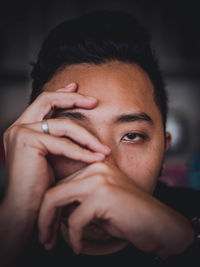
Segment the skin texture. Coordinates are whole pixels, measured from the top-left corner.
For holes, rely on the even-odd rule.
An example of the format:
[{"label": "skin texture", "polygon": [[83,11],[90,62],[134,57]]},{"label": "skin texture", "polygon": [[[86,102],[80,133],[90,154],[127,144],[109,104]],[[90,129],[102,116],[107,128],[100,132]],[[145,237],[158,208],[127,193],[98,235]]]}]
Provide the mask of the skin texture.
[{"label": "skin texture", "polygon": [[[152,196],[163,162],[165,152],[170,144],[170,133],[164,135],[161,115],[154,101],[153,86],[147,74],[138,66],[116,61],[100,65],[84,64],[71,65],[58,71],[44,87],[44,92],[25,111],[13,125],[5,132],[4,137],[8,178],[7,187],[4,200],[0,208],[1,215],[0,226],[0,240],[5,240],[5,233],[7,233],[2,256],[9,252],[12,260],[22,251],[31,237],[34,225],[38,225],[40,242],[48,249],[53,248],[56,243],[57,231],[60,225],[65,239],[73,249],[75,253],[96,254],[103,254],[112,253],[121,249],[130,242],[135,246],[145,252],[155,252],[163,259],[183,251],[194,241],[194,233],[188,220],[180,214],[160,202]],[[117,117],[129,113],[134,114],[131,121],[125,121],[115,122]],[[49,135],[42,132],[41,120],[48,117]],[[92,246],[91,239],[96,242],[96,246]],[[23,232],[24,239],[20,240]],[[10,260],[5,258],[5,262]]]},{"label": "skin texture", "polygon": [[[152,194],[156,184],[159,173],[163,163],[164,154],[170,143],[170,136],[167,132],[166,139],[167,148],[164,144],[164,135],[161,115],[154,101],[154,88],[147,74],[139,66],[115,62],[110,63],[99,66],[87,64],[74,65],[66,68],[53,77],[50,82],[46,84],[45,90],[50,91],[55,91],[57,87],[62,87],[72,81],[76,82],[78,86],[76,91],[84,95],[89,95],[96,98],[98,102],[97,106],[93,110],[73,109],[73,112],[78,111],[88,118],[83,120],[72,117],[63,112],[57,113],[55,117],[69,117],[78,124],[84,127],[97,137],[102,143],[107,145],[111,149],[112,153],[106,157],[105,162],[113,164],[127,176],[136,185],[147,193]],[[65,177],[84,167],[83,163],[71,160],[59,157],[51,156],[51,162],[58,179]],[[100,246],[96,245],[98,249],[94,249],[94,244],[85,241],[83,252],[89,254],[103,254],[120,249],[119,242],[116,241],[116,246],[110,241],[111,248],[107,243]],[[130,122],[114,123],[115,118],[123,114],[142,113],[146,113],[152,119],[152,123],[145,121],[134,121]],[[91,240],[91,236],[96,236],[92,240],[100,240],[105,238],[104,233],[95,231],[92,226],[88,226],[84,233],[85,238]],[[135,140],[129,142],[121,140],[124,135],[131,132],[145,135],[145,139],[137,135]],[[64,238],[68,241],[69,238],[66,230],[63,225]],[[124,241],[121,241],[121,249],[124,245]]]},{"label": "skin texture", "polygon": [[[89,118],[89,122],[73,119],[78,124],[85,127],[92,133],[99,138],[100,141],[110,147],[112,154],[106,160],[111,162],[121,170],[140,187],[147,192],[152,193],[162,166],[165,151],[168,147],[170,143],[170,136],[167,132],[167,146],[165,149],[163,128],[161,115],[154,101],[154,88],[147,74],[139,66],[116,62],[113,62],[99,66],[84,64],[74,65],[66,68],[53,77],[50,82],[46,84],[45,90],[54,91],[58,88],[73,81],[78,84],[77,92],[84,95],[89,95],[98,99],[98,105],[93,110],[73,109],[80,112]],[[146,121],[116,123],[113,123],[114,118],[122,114],[137,113],[144,112],[152,118],[152,125]],[[142,137],[137,137],[137,142],[130,143],[119,141],[123,136],[130,132],[139,133],[147,135],[147,140],[142,140]],[[55,167],[57,177],[69,175],[67,171],[68,167],[65,160],[66,170],[63,174],[63,166]],[[66,116],[62,112],[60,116]],[[77,164],[74,168],[79,169]]]}]

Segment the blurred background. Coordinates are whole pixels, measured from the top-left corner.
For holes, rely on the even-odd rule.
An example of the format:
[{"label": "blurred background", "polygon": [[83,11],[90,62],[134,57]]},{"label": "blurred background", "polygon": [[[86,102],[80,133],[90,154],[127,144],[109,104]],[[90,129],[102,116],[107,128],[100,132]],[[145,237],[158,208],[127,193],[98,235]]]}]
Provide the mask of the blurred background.
[{"label": "blurred background", "polygon": [[[0,137],[3,132],[22,112],[27,106],[31,89],[31,81],[29,75],[31,68],[31,62],[35,61],[43,40],[51,28],[64,20],[75,17],[87,12],[101,8],[107,9],[127,11],[135,16],[148,28],[152,35],[152,47],[155,50],[160,61],[160,65],[165,77],[166,85],[169,96],[169,103],[170,109],[167,127],[171,132],[173,136],[173,142],[170,151],[167,153],[164,171],[160,179],[172,186],[190,187],[200,191],[200,119],[199,115],[200,107],[200,70],[199,66],[200,58],[200,22],[199,9],[196,1],[134,0],[76,0],[38,1],[36,0],[16,1],[6,0],[0,7]],[[0,152],[0,161],[1,187],[3,187],[5,173],[3,149],[1,137]]]}]

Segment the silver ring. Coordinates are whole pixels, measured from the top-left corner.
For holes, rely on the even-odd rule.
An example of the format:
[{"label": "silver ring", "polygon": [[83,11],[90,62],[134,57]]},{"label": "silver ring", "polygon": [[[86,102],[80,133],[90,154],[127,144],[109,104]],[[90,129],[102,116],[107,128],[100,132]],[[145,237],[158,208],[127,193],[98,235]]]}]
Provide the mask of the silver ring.
[{"label": "silver ring", "polygon": [[49,133],[49,128],[48,124],[44,119],[41,123],[42,129],[45,134],[49,134],[50,132]]}]

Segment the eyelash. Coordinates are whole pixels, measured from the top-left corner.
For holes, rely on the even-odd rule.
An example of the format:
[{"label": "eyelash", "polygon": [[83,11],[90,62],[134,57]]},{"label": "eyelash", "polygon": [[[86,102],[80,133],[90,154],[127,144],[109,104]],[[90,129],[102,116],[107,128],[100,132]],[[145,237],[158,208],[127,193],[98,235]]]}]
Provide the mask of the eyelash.
[{"label": "eyelash", "polygon": [[[120,139],[124,142],[126,142],[135,143],[141,141],[141,139],[144,140],[146,139],[146,136],[142,134],[136,133],[133,132],[132,134],[131,132],[126,134]],[[129,135],[133,135],[134,137],[134,139],[130,140],[132,139],[127,140],[123,140],[124,137]],[[138,136],[139,140],[135,140]]]}]

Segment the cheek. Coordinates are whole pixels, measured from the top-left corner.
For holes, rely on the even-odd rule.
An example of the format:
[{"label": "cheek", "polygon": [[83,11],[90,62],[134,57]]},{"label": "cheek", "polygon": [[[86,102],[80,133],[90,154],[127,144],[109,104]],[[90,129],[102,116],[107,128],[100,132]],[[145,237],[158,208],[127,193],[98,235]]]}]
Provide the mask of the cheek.
[{"label": "cheek", "polygon": [[163,161],[163,150],[161,149],[155,149],[150,151],[146,151],[141,153],[134,151],[130,151],[132,149],[128,150],[127,149],[125,153],[123,150],[123,155],[119,156],[118,166],[122,171],[142,189],[147,192],[151,194],[153,193],[155,187],[162,167]]},{"label": "cheek", "polygon": [[48,158],[48,160],[54,171],[56,179],[59,180],[60,180],[67,177],[72,174],[88,165],[89,164],[84,163],[80,161],[76,161],[62,156],[49,155]]}]

